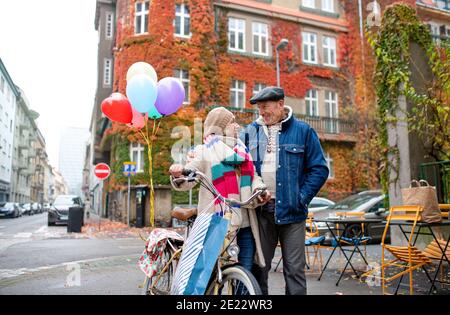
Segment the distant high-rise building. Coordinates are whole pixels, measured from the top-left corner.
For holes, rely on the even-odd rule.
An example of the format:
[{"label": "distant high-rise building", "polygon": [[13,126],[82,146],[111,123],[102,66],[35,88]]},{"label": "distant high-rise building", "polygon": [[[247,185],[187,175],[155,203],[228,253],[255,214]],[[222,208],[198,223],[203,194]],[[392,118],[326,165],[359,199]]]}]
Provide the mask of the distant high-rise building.
[{"label": "distant high-rise building", "polygon": [[59,171],[67,182],[70,194],[75,194],[81,196],[82,192],[81,187],[82,185],[84,161],[86,146],[89,136],[89,131],[86,129],[69,127],[64,130],[61,135],[59,158]]}]

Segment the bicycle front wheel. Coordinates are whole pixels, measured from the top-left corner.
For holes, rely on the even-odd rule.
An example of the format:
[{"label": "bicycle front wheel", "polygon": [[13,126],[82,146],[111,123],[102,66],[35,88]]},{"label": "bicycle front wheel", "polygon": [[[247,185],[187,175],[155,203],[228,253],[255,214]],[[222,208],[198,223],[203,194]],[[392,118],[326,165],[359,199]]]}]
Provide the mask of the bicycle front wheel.
[{"label": "bicycle front wheel", "polygon": [[253,274],[240,265],[235,265],[231,266],[227,266],[222,269],[222,282],[218,283],[217,274],[209,285],[206,291],[205,295],[262,295],[262,293],[259,285]]}]

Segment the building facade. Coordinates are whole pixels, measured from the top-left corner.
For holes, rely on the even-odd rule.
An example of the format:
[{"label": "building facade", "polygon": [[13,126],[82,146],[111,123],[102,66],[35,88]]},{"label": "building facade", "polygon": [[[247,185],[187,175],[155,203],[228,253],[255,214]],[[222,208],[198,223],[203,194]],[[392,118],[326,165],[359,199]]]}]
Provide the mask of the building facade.
[{"label": "building facade", "polygon": [[[310,124],[319,134],[330,170],[330,177],[321,194],[332,199],[338,199],[355,191],[376,187],[376,176],[359,177],[354,165],[361,165],[355,152],[360,139],[357,108],[355,104],[353,68],[351,53],[351,40],[347,9],[339,0],[284,0],[262,1],[238,0],[194,1],[170,1],[155,0],[150,1],[117,0],[117,25],[114,64],[114,91],[125,93],[127,69],[136,61],[145,61],[154,66],[160,78],[171,76],[178,78],[185,87],[186,95],[183,111],[192,117],[200,116],[201,110],[213,106],[225,106],[234,111],[242,123],[247,123],[256,117],[256,108],[248,103],[251,96],[266,86],[277,85],[277,51],[280,68],[280,85],[285,89],[286,97],[285,103],[292,108],[296,116]],[[138,163],[138,169],[144,171],[145,161],[145,146],[140,143],[129,141],[129,159]],[[289,40],[286,46],[281,45],[283,39]]]},{"label": "building facade", "polygon": [[98,72],[96,92],[91,118],[90,127],[90,136],[86,146],[85,157],[83,172],[83,192],[85,201],[95,213],[101,213],[105,203],[106,195],[103,189],[102,181],[95,177],[93,170],[94,166],[100,162],[110,164],[110,143],[102,143],[103,134],[110,125],[109,120],[101,113],[101,104],[104,99],[110,96],[113,91],[114,57],[114,49],[116,30],[116,0],[97,0],[96,7],[95,21],[94,22],[95,28],[98,33],[98,45],[97,66]]},{"label": "building facade", "polygon": [[13,146],[14,134],[15,118],[17,103],[20,94],[1,59],[0,60],[0,202],[6,201],[10,201],[11,182],[11,178],[13,171]]},{"label": "building facade", "polygon": [[71,194],[82,196],[82,189],[83,173],[84,161],[86,146],[89,136],[89,130],[82,128],[67,127],[61,134],[59,157],[59,165],[58,169],[68,184],[69,192]]}]

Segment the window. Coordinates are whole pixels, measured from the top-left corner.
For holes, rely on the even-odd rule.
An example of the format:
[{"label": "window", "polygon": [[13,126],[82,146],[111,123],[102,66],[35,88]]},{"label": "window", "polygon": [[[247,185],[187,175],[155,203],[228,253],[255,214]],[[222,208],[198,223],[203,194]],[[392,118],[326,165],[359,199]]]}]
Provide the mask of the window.
[{"label": "window", "polygon": [[111,12],[107,12],[106,15],[106,35],[105,33],[106,39],[111,39],[113,38],[113,34],[114,30],[113,29],[113,22],[114,17],[112,13]]},{"label": "window", "polygon": [[255,22],[252,24],[253,30],[253,53],[263,55],[268,55],[268,26],[269,25],[261,23]]},{"label": "window", "polygon": [[183,103],[185,104],[189,104],[190,100],[190,86],[189,71],[180,69],[175,69],[174,72],[174,77],[180,80],[181,84],[182,83],[185,90],[185,99]]},{"label": "window", "polygon": [[130,154],[131,160],[132,162],[136,162],[136,172],[143,172],[144,170],[144,162],[145,164],[144,153],[145,149],[143,145],[139,143],[131,143],[130,146]]},{"label": "window", "polygon": [[318,95],[317,90],[313,89],[308,91],[305,99],[306,105],[306,114],[307,116],[314,117],[319,116],[318,101]]},{"label": "window", "polygon": [[311,8],[315,8],[315,0],[302,0],[302,5],[305,7]]},{"label": "window", "polygon": [[323,37],[323,47],[324,65],[329,66],[335,66],[337,65],[336,58],[336,39],[331,37],[325,37],[327,36]]},{"label": "window", "polygon": [[149,4],[149,0],[144,2],[140,2],[136,3],[135,10],[135,33],[136,35],[143,34],[147,33],[148,25]]},{"label": "window", "polygon": [[261,83],[255,83],[254,87],[253,88],[253,95],[255,95],[260,92],[260,91],[266,87],[266,85]]},{"label": "window", "polygon": [[0,79],[0,89],[2,93],[5,93],[5,89],[4,91],[5,85],[5,80],[3,76],[1,76]]},{"label": "window", "polygon": [[230,50],[241,51],[245,51],[245,20],[240,19],[230,18],[229,21],[229,33],[228,31],[229,39],[229,48]]},{"label": "window", "polygon": [[232,85],[230,91],[230,102],[232,107],[243,108],[245,107],[245,82],[243,81],[236,80],[232,80]]},{"label": "window", "polygon": [[176,4],[175,17],[175,35],[181,37],[190,37],[190,18],[189,9],[187,5],[183,4]]},{"label": "window", "polygon": [[104,62],[104,78],[103,82],[104,86],[111,86],[112,68],[112,60],[110,59],[105,59]]},{"label": "window", "polygon": [[304,62],[313,63],[317,63],[317,35],[312,33],[304,32],[302,33],[303,45],[303,60]]},{"label": "window", "polygon": [[333,160],[328,152],[326,152],[325,157],[326,162],[329,169],[329,174],[328,178],[331,179],[333,179],[335,175],[334,172],[334,164]]},{"label": "window", "polygon": [[337,133],[339,132],[338,127],[338,119],[337,121],[338,115],[338,97],[336,92],[330,91],[325,91],[325,105],[326,117],[331,118],[326,121],[326,131],[329,133]]},{"label": "window", "polygon": [[321,0],[322,2],[322,10],[325,11],[330,12],[334,12],[334,0]]}]

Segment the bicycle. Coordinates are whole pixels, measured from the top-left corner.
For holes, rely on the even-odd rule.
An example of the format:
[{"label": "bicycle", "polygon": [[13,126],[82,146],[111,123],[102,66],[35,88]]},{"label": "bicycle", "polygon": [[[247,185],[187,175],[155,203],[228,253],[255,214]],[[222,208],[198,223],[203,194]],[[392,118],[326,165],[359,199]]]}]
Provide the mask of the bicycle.
[{"label": "bicycle", "polygon": [[[216,267],[215,267],[205,291],[205,295],[261,295],[262,293],[258,283],[253,275],[232,258],[238,255],[239,251],[239,246],[233,243],[238,233],[239,229],[233,231],[229,229],[223,245],[223,249],[216,262]],[[184,241],[171,241],[169,238],[161,258],[161,270],[154,277],[150,278],[146,276],[143,287],[143,294],[148,295],[169,295],[171,289],[173,277],[183,250]],[[231,198],[225,198],[220,194],[209,179],[202,173],[198,171],[184,170],[182,174],[186,177],[175,179],[176,182],[197,182],[205,188],[226,205],[228,215],[233,211],[233,207],[243,207],[248,205],[258,197],[265,194],[267,188],[263,187],[255,192],[248,200],[242,202]],[[175,214],[176,219],[188,222],[184,239],[186,239],[195,221],[196,216],[191,214],[186,215],[180,214]]]}]

